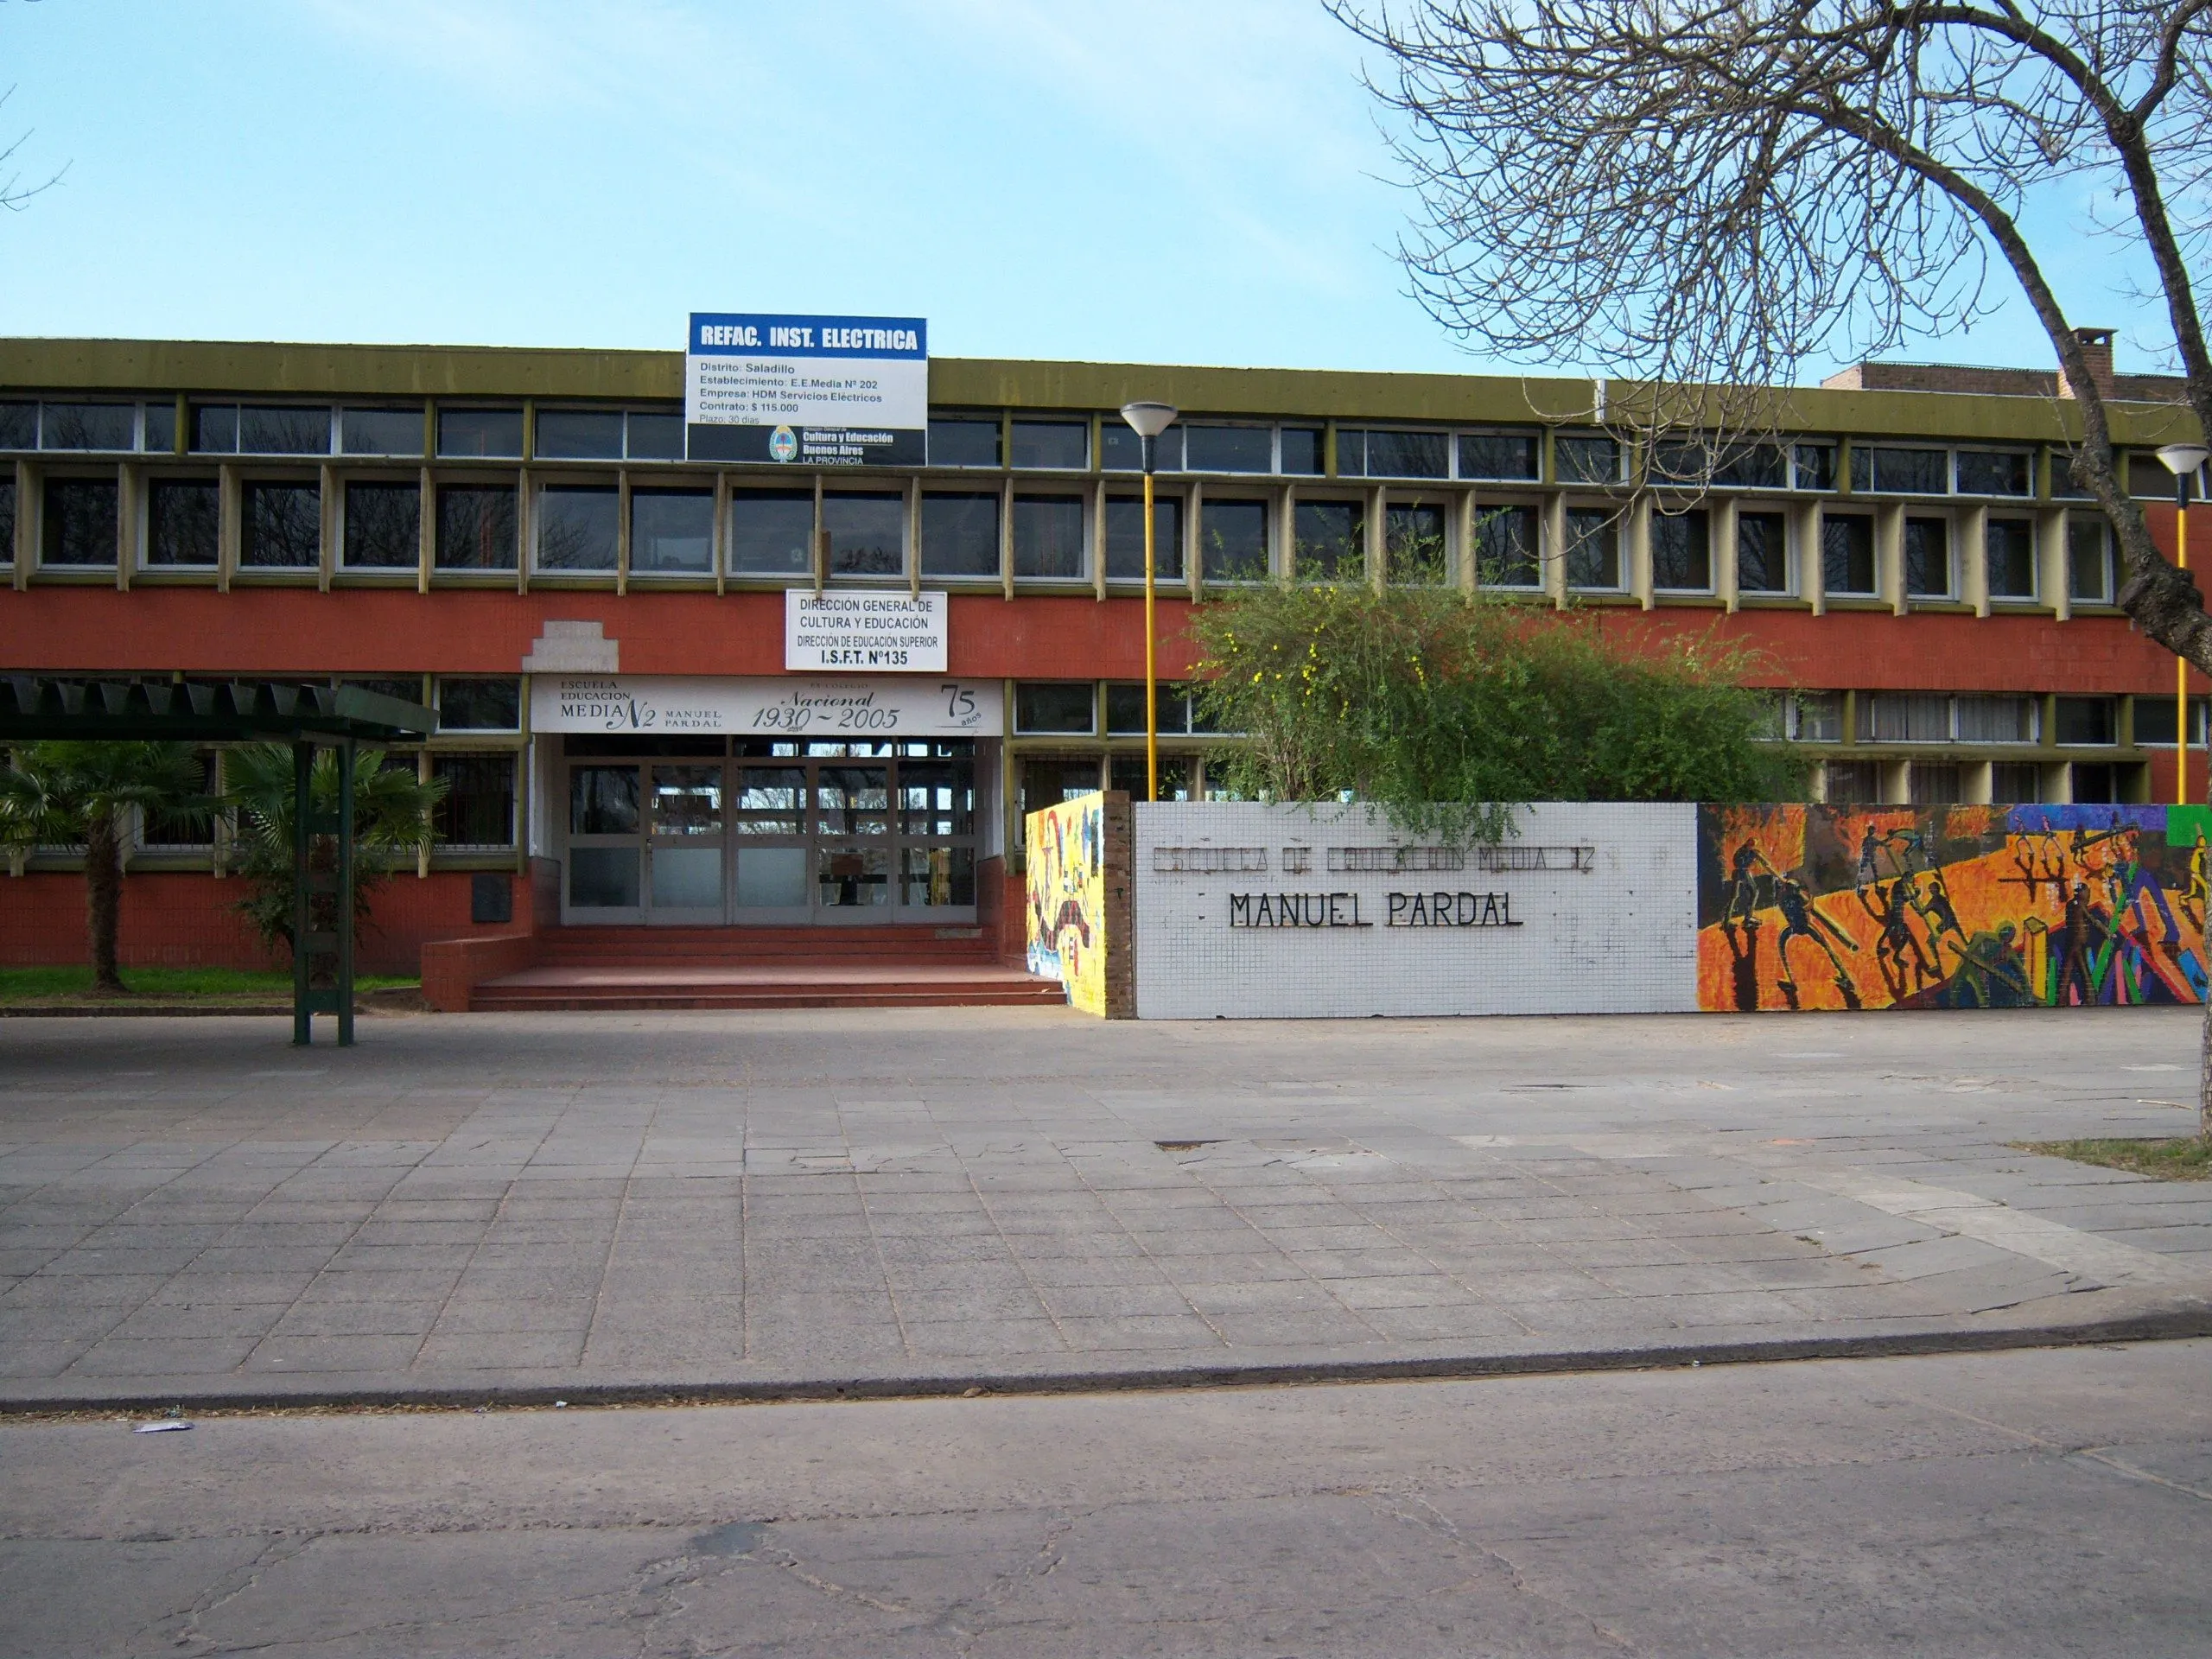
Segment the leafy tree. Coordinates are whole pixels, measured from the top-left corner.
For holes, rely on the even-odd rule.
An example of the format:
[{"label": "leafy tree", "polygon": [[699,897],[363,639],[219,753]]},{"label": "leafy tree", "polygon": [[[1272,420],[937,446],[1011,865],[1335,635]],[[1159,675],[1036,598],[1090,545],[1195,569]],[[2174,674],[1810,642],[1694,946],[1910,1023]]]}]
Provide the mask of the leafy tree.
[{"label": "leafy tree", "polygon": [[95,993],[120,995],[128,991],[118,970],[118,939],[122,887],[133,812],[189,825],[207,823],[216,803],[204,792],[204,764],[191,745],[175,742],[54,741],[18,745],[0,776],[0,842],[23,851],[43,846],[83,846],[87,895],[87,928]]},{"label": "leafy tree", "polygon": [[1496,840],[1509,829],[1506,804],[1537,800],[1760,800],[1801,795],[1803,769],[1786,749],[1759,739],[1773,729],[1774,697],[1745,683],[1760,662],[1742,646],[1706,636],[1624,640],[1601,629],[1594,613],[1547,613],[1510,600],[1465,596],[1452,590],[1278,583],[1199,607],[1191,626],[1203,655],[1197,697],[1211,722],[1247,740],[1224,764],[1233,792],[1286,800],[1364,798],[1409,830]]},{"label": "leafy tree", "polygon": [[[289,745],[259,743],[231,750],[225,763],[229,798],[238,814],[238,870],[248,884],[248,895],[238,905],[268,947],[292,945],[295,893],[294,833],[294,757]],[[357,929],[368,924],[376,888],[388,878],[397,861],[432,837],[434,810],[447,791],[443,781],[423,782],[410,764],[391,764],[381,752],[359,753],[356,762],[353,910]],[[340,803],[338,760],[334,749],[318,748],[310,774],[311,811],[335,815]],[[308,865],[316,873],[335,872],[337,856],[336,837],[322,834],[311,838]],[[335,925],[334,901],[326,895],[311,895],[311,925],[321,931]]]}]

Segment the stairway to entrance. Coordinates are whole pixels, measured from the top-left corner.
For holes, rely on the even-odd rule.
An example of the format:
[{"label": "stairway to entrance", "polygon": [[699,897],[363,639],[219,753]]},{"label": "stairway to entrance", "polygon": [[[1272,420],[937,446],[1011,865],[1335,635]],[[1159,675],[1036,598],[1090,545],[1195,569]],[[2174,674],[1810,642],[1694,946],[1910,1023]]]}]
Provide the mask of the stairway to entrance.
[{"label": "stairway to entrance", "polygon": [[981,929],[970,926],[670,927],[591,926],[547,929],[537,935],[537,962],[526,969],[477,983],[469,993],[472,1011],[646,1010],[1065,1004],[1062,986],[1000,963]]}]

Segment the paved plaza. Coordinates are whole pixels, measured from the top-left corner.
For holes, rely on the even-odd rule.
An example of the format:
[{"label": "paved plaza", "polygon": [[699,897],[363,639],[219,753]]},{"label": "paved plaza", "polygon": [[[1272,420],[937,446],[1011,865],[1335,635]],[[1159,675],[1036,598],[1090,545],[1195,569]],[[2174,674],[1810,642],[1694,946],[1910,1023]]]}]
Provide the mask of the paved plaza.
[{"label": "paved plaza", "polygon": [[292,1050],[278,1020],[0,1020],[0,1398],[16,1404],[690,1391],[763,1395],[1586,1364],[2212,1330],[2212,1185],[2158,1182],[2009,1150],[2010,1141],[2190,1128],[2199,1020],[2190,1008],[2040,1013],[1108,1025],[1060,1008],[667,1014],[414,1016],[365,1020],[358,1048]]}]

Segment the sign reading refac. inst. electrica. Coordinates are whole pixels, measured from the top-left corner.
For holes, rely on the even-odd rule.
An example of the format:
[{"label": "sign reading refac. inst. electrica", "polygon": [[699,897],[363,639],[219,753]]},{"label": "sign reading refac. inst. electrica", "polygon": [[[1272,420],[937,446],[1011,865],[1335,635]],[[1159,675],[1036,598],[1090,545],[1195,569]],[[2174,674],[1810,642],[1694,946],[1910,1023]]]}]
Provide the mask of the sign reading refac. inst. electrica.
[{"label": "sign reading refac. inst. electrica", "polygon": [[832,466],[921,466],[926,460],[928,378],[926,327],[925,320],[696,312],[690,316],[686,357],[686,417],[690,459]]}]

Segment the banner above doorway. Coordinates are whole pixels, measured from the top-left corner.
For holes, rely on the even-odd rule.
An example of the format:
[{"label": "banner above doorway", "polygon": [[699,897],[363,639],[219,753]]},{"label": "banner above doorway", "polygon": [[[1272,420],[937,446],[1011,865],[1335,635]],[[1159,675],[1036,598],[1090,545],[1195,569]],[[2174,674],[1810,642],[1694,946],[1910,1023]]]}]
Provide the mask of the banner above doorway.
[{"label": "banner above doorway", "polygon": [[531,729],[540,733],[680,733],[823,738],[965,736],[995,739],[1003,731],[1002,689],[996,681],[901,678],[770,678],[539,675],[531,679]]}]

